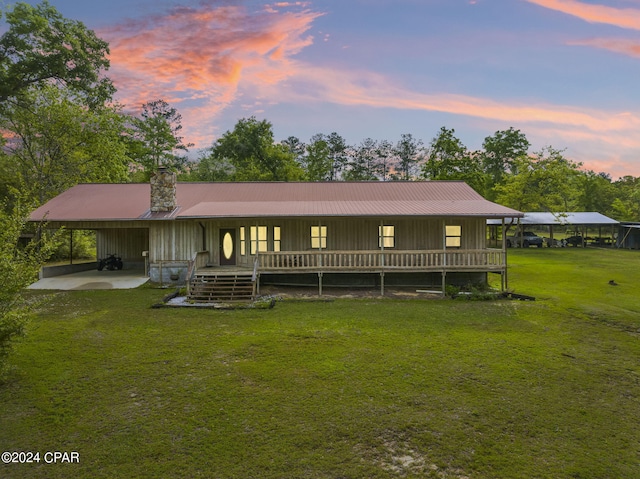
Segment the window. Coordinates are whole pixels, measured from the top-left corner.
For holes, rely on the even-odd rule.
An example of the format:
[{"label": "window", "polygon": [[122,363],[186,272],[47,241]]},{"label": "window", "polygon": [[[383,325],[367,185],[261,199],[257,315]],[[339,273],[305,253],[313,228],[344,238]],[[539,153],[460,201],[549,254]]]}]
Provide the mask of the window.
[{"label": "window", "polygon": [[246,254],[246,240],[245,227],[240,227],[240,252],[241,256],[247,255]]},{"label": "window", "polygon": [[251,255],[254,255],[260,252],[268,252],[267,241],[267,226],[251,226]]},{"label": "window", "polygon": [[273,251],[276,252],[280,252],[281,250],[281,228],[278,226],[274,226],[273,229]]},{"label": "window", "polygon": [[327,226],[311,226],[311,248],[316,249],[326,249],[327,243]]},{"label": "window", "polygon": [[445,246],[448,248],[459,248],[461,245],[461,226],[456,226],[446,225],[445,228]]},{"label": "window", "polygon": [[384,226],[379,226],[379,242],[378,246],[381,248],[395,248],[395,226]]}]

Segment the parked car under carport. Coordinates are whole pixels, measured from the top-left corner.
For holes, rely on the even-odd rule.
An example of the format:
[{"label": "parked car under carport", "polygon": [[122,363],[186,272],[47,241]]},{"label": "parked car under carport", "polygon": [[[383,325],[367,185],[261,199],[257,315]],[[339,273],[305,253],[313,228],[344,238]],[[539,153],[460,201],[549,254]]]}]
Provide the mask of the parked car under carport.
[{"label": "parked car under carport", "polygon": [[528,247],[534,245],[540,248],[543,246],[544,240],[543,238],[530,231],[526,231],[522,233],[519,232],[512,236],[506,238],[506,247]]}]

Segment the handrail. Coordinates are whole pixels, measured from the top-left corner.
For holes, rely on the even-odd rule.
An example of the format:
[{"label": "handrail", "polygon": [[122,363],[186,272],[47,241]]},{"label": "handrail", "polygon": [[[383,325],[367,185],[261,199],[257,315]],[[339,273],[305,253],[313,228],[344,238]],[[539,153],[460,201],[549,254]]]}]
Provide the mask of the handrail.
[{"label": "handrail", "polygon": [[258,262],[258,257],[257,255],[254,259],[254,264],[252,276],[252,281],[255,282],[257,278],[257,274],[259,261]]},{"label": "handrail", "polygon": [[392,251],[387,249],[383,251],[377,250],[351,251],[333,251],[329,250],[315,251],[263,252],[256,258],[261,271],[365,271],[432,271],[455,270],[500,270],[506,268],[506,260],[504,252],[498,249],[466,250],[398,250]]},{"label": "handrail", "polygon": [[195,253],[192,259],[188,263],[188,267],[186,276],[187,292],[189,295],[191,282],[195,275],[196,271],[206,265],[209,259],[209,251],[201,251]]}]

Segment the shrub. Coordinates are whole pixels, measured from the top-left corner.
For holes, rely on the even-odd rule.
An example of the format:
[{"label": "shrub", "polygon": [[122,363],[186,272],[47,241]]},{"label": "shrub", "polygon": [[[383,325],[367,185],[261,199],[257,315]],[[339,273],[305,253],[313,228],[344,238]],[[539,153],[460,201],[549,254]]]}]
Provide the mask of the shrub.
[{"label": "shrub", "polygon": [[6,360],[14,340],[24,334],[24,329],[34,305],[24,294],[24,289],[37,278],[39,268],[50,255],[57,242],[57,235],[48,238],[36,237],[25,244],[21,244],[21,236],[26,227],[27,210],[21,201],[17,201],[14,207],[10,209],[4,208],[0,211],[0,378],[6,370]]}]

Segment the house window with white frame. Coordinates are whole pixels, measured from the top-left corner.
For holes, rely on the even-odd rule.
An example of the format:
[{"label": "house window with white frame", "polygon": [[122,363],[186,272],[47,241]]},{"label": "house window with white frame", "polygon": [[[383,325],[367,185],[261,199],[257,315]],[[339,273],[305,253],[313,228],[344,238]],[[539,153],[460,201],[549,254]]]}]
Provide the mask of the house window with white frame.
[{"label": "house window with white frame", "polygon": [[379,231],[379,241],[378,248],[395,248],[395,227],[392,225],[382,225],[378,227]]},{"label": "house window with white frame", "polygon": [[281,250],[281,228],[278,226],[274,226],[273,229],[273,251],[276,252],[280,252]]},{"label": "house window with white frame", "polygon": [[450,248],[461,248],[461,226],[457,225],[445,225],[445,247]]},{"label": "house window with white frame", "polygon": [[246,234],[245,227],[243,226],[241,227],[240,228],[240,255],[245,257],[246,253]]},{"label": "house window with white frame", "polygon": [[254,255],[261,252],[268,252],[267,231],[267,226],[251,226],[250,231],[251,231],[250,254]]},{"label": "house window with white frame", "polygon": [[326,249],[327,243],[327,226],[311,226],[311,248],[316,249]]}]

